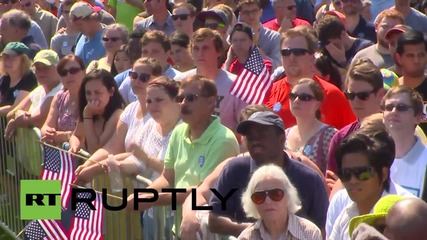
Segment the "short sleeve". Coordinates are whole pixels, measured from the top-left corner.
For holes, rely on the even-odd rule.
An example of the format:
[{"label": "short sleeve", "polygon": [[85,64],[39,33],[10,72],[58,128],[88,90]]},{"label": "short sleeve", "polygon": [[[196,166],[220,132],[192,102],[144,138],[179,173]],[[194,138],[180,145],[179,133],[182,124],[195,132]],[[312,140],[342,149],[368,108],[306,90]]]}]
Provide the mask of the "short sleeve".
[{"label": "short sleeve", "polygon": [[120,120],[124,123],[129,127],[133,118],[135,117],[135,104],[138,104],[138,102],[134,102],[136,103],[129,104],[121,114],[120,116]]},{"label": "short sleeve", "polygon": [[22,79],[15,87],[18,91],[19,90],[30,92],[36,88],[37,86],[37,81],[36,77],[33,72],[30,72],[26,74]]}]

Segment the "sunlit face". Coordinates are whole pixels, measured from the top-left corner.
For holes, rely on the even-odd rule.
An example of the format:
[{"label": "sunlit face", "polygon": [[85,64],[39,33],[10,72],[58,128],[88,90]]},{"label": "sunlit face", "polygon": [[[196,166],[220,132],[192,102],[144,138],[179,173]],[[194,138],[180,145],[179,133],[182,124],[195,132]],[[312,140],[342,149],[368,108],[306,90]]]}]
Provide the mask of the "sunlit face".
[{"label": "sunlit face", "polygon": [[35,1],[33,0],[19,0],[21,9],[22,10],[28,14],[32,14],[33,10],[34,12],[35,5]]},{"label": "sunlit face", "polygon": [[192,46],[192,57],[197,67],[198,66],[216,66],[217,64],[218,58],[220,54],[215,48],[213,41],[209,39],[205,39],[205,40],[194,42]]},{"label": "sunlit face", "polygon": [[362,119],[375,113],[379,113],[381,101],[383,94],[381,93],[373,93],[374,88],[371,84],[365,81],[359,80],[354,80],[349,77],[346,91],[350,93],[360,93],[364,92],[369,93],[369,97],[365,100],[363,100],[356,96],[353,100],[348,99],[349,102],[354,114],[356,115],[358,119]]},{"label": "sunlit face", "polygon": [[362,10],[363,6],[361,0],[349,0],[345,1],[341,1],[342,11],[343,11],[345,15],[355,15],[359,14]]},{"label": "sunlit face", "polygon": [[[85,75],[85,72],[78,63],[78,62],[74,61],[70,61],[65,64],[65,65],[61,70],[59,73],[60,75],[61,81],[65,89],[76,89],[80,88],[81,83]],[[67,71],[67,75],[65,76],[61,76],[61,71]]]},{"label": "sunlit face", "polygon": [[[284,196],[280,201],[276,201],[272,200],[268,195],[263,204],[255,205],[258,212],[263,220],[269,220],[281,218],[288,215],[288,200],[285,193]],[[284,191],[283,183],[280,180],[267,176],[256,185],[254,192],[258,192],[263,191],[274,189],[280,189]]]},{"label": "sunlit face", "polygon": [[[352,201],[353,201],[357,204],[368,200],[376,196],[384,190],[381,183],[385,181],[385,179],[380,179],[377,173],[373,170],[373,175],[369,179],[365,180],[359,180],[353,175],[349,181],[343,181],[343,185],[344,185]],[[357,167],[370,167],[369,161],[365,154],[358,152],[355,153],[348,153],[343,156],[342,163],[342,169],[351,169]],[[387,176],[383,176],[384,178]]]},{"label": "sunlit face", "polygon": [[120,33],[117,29],[108,29],[104,34],[103,39],[102,37],[103,43],[103,44],[105,47],[106,51],[113,54],[120,49],[121,45],[125,44]]},{"label": "sunlit face", "polygon": [[294,0],[282,0],[280,1],[276,1],[274,4],[273,8],[277,19],[282,19],[285,17],[291,20],[292,20],[296,18],[297,10],[296,5]]},{"label": "sunlit face", "polygon": [[[293,53],[289,56],[282,56],[282,64],[285,70],[287,75],[293,77],[299,77],[313,71],[314,67],[314,55],[307,53],[303,54],[305,55],[299,56],[295,56]],[[285,48],[293,49],[297,48],[304,49],[308,51],[308,45],[306,39],[302,37],[296,37],[292,38],[287,38],[282,41],[281,49],[287,49]]]},{"label": "sunlit face", "polygon": [[138,96],[144,95],[146,93],[146,89],[148,84],[154,77],[153,75],[152,77],[152,69],[149,65],[145,64],[137,63],[133,65],[132,71],[137,73],[139,75],[138,76],[143,73],[146,74],[150,75],[150,79],[146,82],[144,82],[137,78],[138,79],[132,79],[134,78],[130,77],[131,81],[131,86],[134,93]]},{"label": "sunlit face", "polygon": [[37,62],[34,64],[35,74],[40,85],[48,84],[52,81],[58,81],[58,79],[57,70],[55,65],[49,66],[39,62]]},{"label": "sunlit face", "polygon": [[396,59],[401,67],[404,74],[405,75],[413,77],[418,77],[423,75],[427,64],[427,54],[424,43],[418,44],[407,44],[403,46],[403,54],[396,54]]},{"label": "sunlit face", "polygon": [[127,54],[123,51],[120,51],[116,53],[114,60],[114,64],[118,73],[120,73],[130,68],[131,68],[131,64],[130,59]]},{"label": "sunlit face", "polygon": [[95,114],[101,114],[104,112],[105,108],[109,102],[111,97],[116,89],[107,89],[103,84],[101,79],[95,79],[86,83],[85,88],[85,94],[87,102],[95,101],[93,100],[99,101],[99,106],[98,111],[100,112],[95,112]]},{"label": "sunlit face", "polygon": [[231,40],[231,46],[233,50],[233,51],[236,55],[237,56],[244,56],[249,54],[250,50],[253,45],[253,42],[249,37],[247,33],[239,31],[237,31],[233,33]]},{"label": "sunlit face", "polygon": [[241,7],[241,10],[239,14],[241,21],[251,26],[255,25],[255,24],[259,23],[261,15],[262,15],[262,9],[260,8],[255,4],[246,4]]},{"label": "sunlit face", "polygon": [[21,57],[17,55],[13,56],[12,55],[2,54],[2,59],[3,69],[6,73],[10,74],[12,73],[16,73],[20,71],[20,61]]},{"label": "sunlit face", "polygon": [[144,46],[141,47],[142,51],[141,53],[141,57],[145,57],[152,58],[158,60],[161,64],[162,66],[167,64],[167,60],[169,56],[169,52],[166,52],[160,43],[154,42],[150,41],[152,42],[150,42]]},{"label": "sunlit face", "polygon": [[389,42],[385,37],[386,33],[392,28],[396,25],[401,24],[400,20],[399,20],[395,18],[394,18],[387,17],[383,18],[381,22],[377,24],[376,28],[377,36],[380,45],[387,48],[389,43]]},{"label": "sunlit face", "polygon": [[[316,99],[313,92],[312,92],[307,84],[298,84],[297,86],[296,84],[292,90],[292,93],[299,97],[292,101],[291,99],[290,104],[290,108],[292,113],[297,119],[300,118],[308,118],[312,119],[315,118],[316,112],[320,107],[321,103],[321,102]],[[306,96],[308,97],[312,100],[304,99],[304,98]]]},{"label": "sunlit face", "polygon": [[387,129],[391,133],[414,133],[415,125],[419,124],[421,117],[414,114],[414,110],[411,103],[408,93],[399,93],[401,94],[396,94],[385,100],[384,106],[392,106],[392,105],[396,106],[400,104],[409,107],[404,111],[400,111],[395,107],[391,110],[384,110],[384,123]]},{"label": "sunlit face", "polygon": [[192,59],[190,53],[188,49],[175,44],[172,44],[171,47],[171,57],[174,63],[179,66],[182,65],[187,64],[190,62],[192,62]]},{"label": "sunlit face", "polygon": [[162,87],[150,85],[147,89],[146,103],[147,109],[150,114],[156,122],[161,123],[166,121],[170,116],[172,112],[176,112],[179,108],[179,103],[176,103],[166,92]]},{"label": "sunlit face", "polygon": [[201,87],[199,82],[193,82],[180,89],[178,96],[185,96],[184,100],[180,103],[182,120],[189,124],[193,123],[198,122],[200,118],[200,114],[204,114],[204,115],[212,109],[215,102],[215,97],[208,97],[203,94]]}]

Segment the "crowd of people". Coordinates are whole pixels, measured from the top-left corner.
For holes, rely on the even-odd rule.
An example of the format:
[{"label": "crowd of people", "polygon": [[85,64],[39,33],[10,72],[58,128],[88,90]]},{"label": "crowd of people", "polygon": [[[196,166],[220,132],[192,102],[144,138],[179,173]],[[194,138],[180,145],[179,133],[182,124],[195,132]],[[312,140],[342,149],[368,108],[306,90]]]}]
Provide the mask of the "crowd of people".
[{"label": "crowd of people", "polygon": [[[75,169],[76,185],[87,186],[97,175],[108,174],[111,155],[117,160],[121,174],[129,176],[141,175],[153,181],[147,188],[186,188],[187,192],[159,194],[158,201],[134,204],[134,194],[128,196],[128,212],[138,207],[145,239],[154,239],[153,208],[170,205],[174,197],[179,208],[167,217],[166,231],[172,233],[174,239],[213,239],[217,237],[232,239],[414,239],[424,239],[427,227],[427,121],[426,115],[427,85],[427,1],[391,0],[378,1],[364,0],[127,0],[60,0],[1,0],[0,5],[0,116],[8,119],[0,142],[12,141],[17,128],[37,127],[41,130],[43,142],[57,146],[69,145],[69,152],[77,154],[84,149],[91,157]],[[271,83],[258,103],[249,102],[230,91],[240,76],[258,64],[252,55],[256,52],[261,56],[260,63],[269,74]],[[194,204],[211,206],[211,210],[193,210]],[[4,154],[0,154],[1,175],[5,172]],[[152,198],[146,192],[138,198]]]}]

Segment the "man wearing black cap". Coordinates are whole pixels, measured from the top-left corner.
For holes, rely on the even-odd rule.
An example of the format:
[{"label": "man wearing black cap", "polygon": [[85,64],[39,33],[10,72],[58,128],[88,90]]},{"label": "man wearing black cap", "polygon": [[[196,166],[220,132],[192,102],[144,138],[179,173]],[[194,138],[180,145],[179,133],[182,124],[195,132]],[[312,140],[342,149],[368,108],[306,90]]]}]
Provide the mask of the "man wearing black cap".
[{"label": "man wearing black cap", "polygon": [[286,141],[283,122],[279,116],[269,111],[263,111],[252,114],[247,120],[240,123],[237,128],[237,132],[246,137],[245,139],[250,156],[237,157],[229,161],[222,171],[215,188],[222,196],[226,196],[232,189],[238,189],[226,202],[225,209],[222,209],[222,201],[215,195],[212,196],[209,205],[214,207],[209,215],[209,227],[212,232],[224,235],[232,235],[237,237],[249,224],[251,220],[246,217],[242,208],[240,198],[245,188],[249,181],[251,175],[259,166],[267,164],[275,164],[282,167],[292,183],[297,189],[302,202],[302,208],[297,214],[315,223],[318,227],[323,229],[325,224],[326,213],[328,205],[328,199],[325,186],[321,177],[312,170],[301,163],[289,158],[287,154],[283,151],[283,147]]}]

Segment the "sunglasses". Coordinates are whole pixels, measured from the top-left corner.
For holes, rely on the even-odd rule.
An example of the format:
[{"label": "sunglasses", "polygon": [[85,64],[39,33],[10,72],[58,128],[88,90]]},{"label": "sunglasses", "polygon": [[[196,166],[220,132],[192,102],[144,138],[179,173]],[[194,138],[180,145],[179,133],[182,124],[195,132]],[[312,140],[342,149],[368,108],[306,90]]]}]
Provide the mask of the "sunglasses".
[{"label": "sunglasses", "polygon": [[202,95],[196,94],[188,94],[186,95],[182,94],[175,97],[175,102],[180,103],[181,103],[185,100],[187,102],[193,102],[197,100],[199,98],[197,97],[202,97]]},{"label": "sunglasses", "polygon": [[77,67],[73,67],[69,69],[63,69],[58,72],[58,74],[62,77],[64,77],[68,75],[68,73],[72,75],[74,75],[81,71],[82,69]]},{"label": "sunglasses", "polygon": [[370,94],[374,93],[377,91],[375,90],[371,90],[373,91],[369,91],[355,92],[345,92],[345,94],[346,98],[352,101],[357,97],[359,99],[363,101],[365,101],[369,98]]},{"label": "sunglasses", "polygon": [[299,48],[286,48],[281,50],[281,55],[284,56],[289,57],[292,53],[295,56],[302,56],[309,52],[308,51],[307,49]]},{"label": "sunglasses", "polygon": [[396,105],[392,104],[388,104],[381,106],[381,109],[382,111],[386,111],[390,112],[394,110],[392,109],[396,109],[397,112],[406,112],[413,107],[406,104],[400,103]]},{"label": "sunglasses", "polygon": [[290,5],[292,6],[287,6],[286,9],[290,11],[294,9],[296,9],[297,6],[295,5]]},{"label": "sunglasses", "polygon": [[146,73],[142,73],[138,75],[138,73],[136,72],[131,71],[130,73],[129,71],[129,74],[130,78],[135,79],[133,80],[138,79],[144,83],[148,82],[151,76],[151,75]]},{"label": "sunglasses", "polygon": [[271,200],[276,201],[280,201],[283,199],[284,195],[284,191],[280,189],[277,188],[273,189],[264,191],[254,192],[251,196],[251,201],[257,205],[263,204],[265,202],[267,195]]},{"label": "sunglasses", "polygon": [[374,172],[374,168],[370,166],[363,166],[359,167],[347,168],[339,169],[338,174],[338,175],[342,182],[346,182],[350,181],[352,176],[353,176],[360,181],[365,181],[369,179],[373,176]]},{"label": "sunglasses", "polygon": [[171,17],[173,21],[177,21],[179,19],[183,21],[187,20],[189,16],[189,14],[179,14],[175,15],[171,15]]},{"label": "sunglasses", "polygon": [[205,28],[209,28],[214,30],[218,28],[219,27],[220,27],[224,28],[225,26],[225,24],[221,23],[205,23],[204,26]]},{"label": "sunglasses", "polygon": [[307,101],[311,101],[316,98],[315,97],[311,95],[304,93],[296,94],[298,93],[290,93],[290,99],[293,101],[295,101],[297,98],[302,101],[309,102]]},{"label": "sunglasses", "polygon": [[101,39],[105,42],[109,42],[110,41],[115,42],[121,39],[120,37],[113,37],[107,38],[109,37],[104,37]]}]

